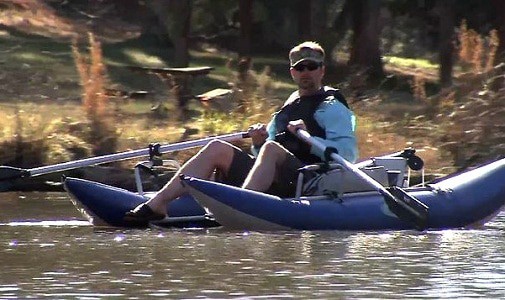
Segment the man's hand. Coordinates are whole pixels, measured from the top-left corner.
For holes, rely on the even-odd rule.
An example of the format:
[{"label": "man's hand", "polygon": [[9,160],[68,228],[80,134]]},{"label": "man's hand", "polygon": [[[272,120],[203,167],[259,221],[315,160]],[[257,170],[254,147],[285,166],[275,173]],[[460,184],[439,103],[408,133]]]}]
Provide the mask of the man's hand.
[{"label": "man's hand", "polygon": [[259,147],[264,144],[268,136],[268,135],[265,124],[259,123],[252,125],[248,128],[248,134],[251,138],[252,139],[252,143],[255,147]]},{"label": "man's hand", "polygon": [[287,126],[287,129],[296,136],[297,134],[297,130],[301,129],[306,130],[306,126],[303,120],[299,119],[299,120],[290,121]]}]

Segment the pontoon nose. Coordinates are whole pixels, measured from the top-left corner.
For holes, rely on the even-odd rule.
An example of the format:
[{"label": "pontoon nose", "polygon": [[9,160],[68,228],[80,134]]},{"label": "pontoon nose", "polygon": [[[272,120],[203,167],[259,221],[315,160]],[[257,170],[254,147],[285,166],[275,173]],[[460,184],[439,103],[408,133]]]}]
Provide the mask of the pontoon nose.
[{"label": "pontoon nose", "polygon": [[483,223],[500,212],[505,204],[505,159],[501,159],[487,165],[456,175],[441,180],[431,186],[441,193],[447,193],[449,200],[457,201],[457,207],[462,212],[466,212],[466,214],[462,214],[461,218],[465,220],[466,224],[473,224],[477,225]]}]

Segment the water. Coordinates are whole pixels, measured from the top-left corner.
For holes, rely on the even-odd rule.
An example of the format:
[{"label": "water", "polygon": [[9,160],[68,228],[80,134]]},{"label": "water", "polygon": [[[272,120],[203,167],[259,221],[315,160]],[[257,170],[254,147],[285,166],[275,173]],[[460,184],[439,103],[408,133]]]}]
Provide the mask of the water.
[{"label": "water", "polygon": [[483,229],[418,232],[287,232],[267,233],[226,231],[222,229],[200,230],[126,230],[120,229],[98,230],[89,225],[71,204],[64,193],[1,193],[0,201],[0,298],[98,299],[103,298],[159,298],[163,299],[198,298],[248,298],[271,299],[301,298],[310,299],[363,298],[387,298],[391,299],[420,298],[505,298],[505,212],[501,214]]}]

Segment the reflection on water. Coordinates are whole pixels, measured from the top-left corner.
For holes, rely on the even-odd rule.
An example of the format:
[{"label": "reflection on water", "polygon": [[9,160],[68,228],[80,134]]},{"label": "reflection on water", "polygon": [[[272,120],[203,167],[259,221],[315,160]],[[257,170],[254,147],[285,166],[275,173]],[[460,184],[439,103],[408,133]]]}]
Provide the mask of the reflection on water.
[{"label": "reflection on water", "polygon": [[65,194],[55,193],[10,194],[1,194],[0,212],[0,298],[109,298],[116,297],[203,298],[328,298],[465,298],[472,297],[505,298],[505,238],[505,217],[503,213],[493,222],[481,230],[457,230],[420,232],[287,232],[267,233],[226,231],[222,229],[202,230],[97,230],[87,224],[70,203]]}]

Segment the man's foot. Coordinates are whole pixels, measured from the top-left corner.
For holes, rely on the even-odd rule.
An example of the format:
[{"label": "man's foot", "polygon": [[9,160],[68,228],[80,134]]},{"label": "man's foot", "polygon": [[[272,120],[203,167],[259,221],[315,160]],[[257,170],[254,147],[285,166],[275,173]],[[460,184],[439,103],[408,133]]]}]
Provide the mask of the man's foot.
[{"label": "man's foot", "polygon": [[127,212],[123,218],[123,219],[128,225],[138,227],[147,227],[151,221],[156,221],[164,219],[166,215],[154,212],[145,202],[134,209]]}]

